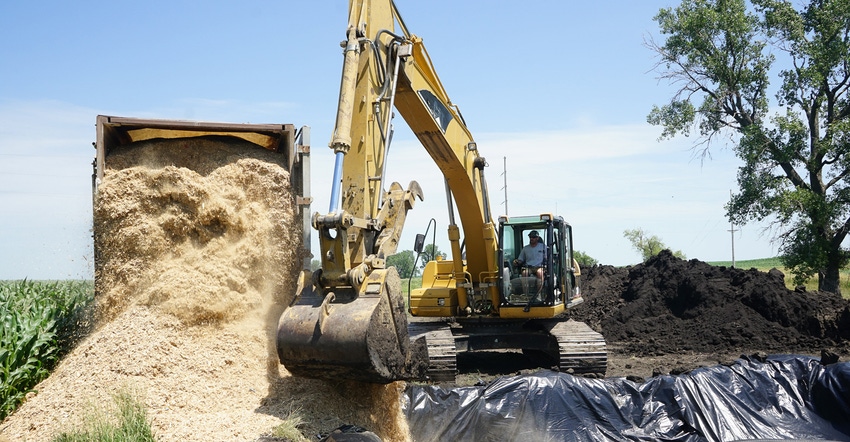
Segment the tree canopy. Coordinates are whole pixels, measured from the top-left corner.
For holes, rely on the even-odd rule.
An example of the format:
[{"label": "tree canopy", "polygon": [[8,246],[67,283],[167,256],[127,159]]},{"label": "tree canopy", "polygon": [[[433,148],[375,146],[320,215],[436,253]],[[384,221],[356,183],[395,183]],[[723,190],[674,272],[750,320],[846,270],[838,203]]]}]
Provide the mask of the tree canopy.
[{"label": "tree canopy", "polygon": [[446,254],[440,251],[439,247],[434,244],[427,244],[421,253],[420,258],[420,268],[424,269],[425,265],[430,261],[435,260],[438,256],[442,259],[446,259]]},{"label": "tree canopy", "polygon": [[[663,250],[669,249],[658,236],[650,234],[639,228],[624,231],[624,237],[632,244],[633,248],[641,254],[643,262],[658,254]],[[672,254],[681,259],[687,259],[682,251],[676,251]]]},{"label": "tree canopy", "polygon": [[592,257],[583,251],[575,250],[573,256],[576,261],[580,266],[585,267],[591,267],[598,264],[598,260]]},{"label": "tree canopy", "polygon": [[646,120],[663,128],[662,139],[698,131],[697,149],[705,156],[718,135],[731,134],[736,156],[742,161],[737,178],[739,188],[726,206],[727,218],[738,225],[751,221],[768,221],[773,226],[784,264],[802,280],[818,274],[819,289],[839,293],[839,270],[848,263],[848,251],[841,245],[850,230],[850,103],[847,95],[850,77],[850,0],[812,0],[798,11],[790,1],[773,0],[685,0],[676,8],[664,8],[654,17],[665,40],[662,44],[650,39],[646,45],[660,56],[655,70],[680,88],[667,104],[654,107]]},{"label": "tree canopy", "polygon": [[416,270],[414,267],[414,262],[415,260],[413,251],[409,250],[404,250],[388,257],[386,261],[388,267],[393,266],[395,267],[400,277],[405,279],[415,275]]}]

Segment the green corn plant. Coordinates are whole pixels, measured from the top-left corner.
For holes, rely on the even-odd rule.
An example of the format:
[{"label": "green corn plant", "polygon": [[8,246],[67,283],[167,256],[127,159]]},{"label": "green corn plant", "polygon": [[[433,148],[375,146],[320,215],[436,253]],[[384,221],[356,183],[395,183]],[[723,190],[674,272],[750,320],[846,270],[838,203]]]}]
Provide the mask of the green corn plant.
[{"label": "green corn plant", "polygon": [[39,282],[24,280],[0,283],[0,421],[20,405],[28,393],[32,392],[35,385],[49,375],[49,371],[57,361],[62,350],[59,345],[58,325],[65,327],[74,322],[73,317],[90,302],[92,295],[85,284],[64,282]]}]

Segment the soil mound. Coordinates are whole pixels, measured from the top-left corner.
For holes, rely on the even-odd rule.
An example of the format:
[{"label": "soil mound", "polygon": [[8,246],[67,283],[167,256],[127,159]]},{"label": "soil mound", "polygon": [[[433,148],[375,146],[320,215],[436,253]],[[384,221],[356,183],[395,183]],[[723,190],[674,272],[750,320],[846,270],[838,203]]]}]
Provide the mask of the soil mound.
[{"label": "soil mound", "polygon": [[687,261],[676,258],[666,250],[642,264],[624,268],[600,265],[585,270],[583,274],[583,293],[587,293],[585,304],[574,310],[570,317],[587,323],[604,335],[609,345],[619,346],[625,352],[638,356],[651,356],[691,352],[748,354],[752,353],[821,355],[822,349],[845,355],[850,354],[850,301],[830,293],[791,291],[784,286],[784,274],[774,268],[768,272],[713,266],[695,259]]},{"label": "soil mound", "polygon": [[0,437],[16,441],[44,441],[84,423],[87,414],[110,406],[113,395],[128,388],[144,403],[158,441],[240,441],[275,440],[264,437],[285,420],[298,415],[303,434],[327,433],[345,423],[369,428],[387,441],[408,439],[406,423],[400,409],[401,384],[369,385],[342,382],[330,383],[291,377],[277,360],[276,345],[277,320],[295,292],[295,276],[300,258],[300,220],[296,220],[287,170],[281,157],[242,140],[209,137],[186,140],[150,140],[113,152],[95,201],[96,286],[99,327],[73,350],[15,413],[0,424]]}]

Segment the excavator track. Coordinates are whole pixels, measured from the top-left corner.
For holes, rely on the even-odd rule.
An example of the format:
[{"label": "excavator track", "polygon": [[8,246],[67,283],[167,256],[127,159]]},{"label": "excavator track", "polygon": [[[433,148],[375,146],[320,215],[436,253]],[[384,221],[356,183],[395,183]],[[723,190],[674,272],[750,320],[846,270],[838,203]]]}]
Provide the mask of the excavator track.
[{"label": "excavator track", "polygon": [[549,331],[557,340],[559,347],[559,367],[561,371],[574,374],[587,375],[595,374],[600,377],[604,377],[607,367],[607,355],[606,344],[603,336],[591,329],[587,324],[571,320],[557,322]]},{"label": "excavator track", "polygon": [[[561,372],[590,377],[604,377],[607,367],[607,352],[604,337],[584,323],[571,320],[546,320],[541,322],[542,327],[538,332],[548,333],[553,341],[557,341],[558,355],[551,354],[557,361]],[[487,336],[503,338],[510,335],[517,336],[516,332],[503,331],[499,333],[475,331],[475,328],[464,328],[460,336],[455,336],[447,322],[411,322],[407,328],[411,341],[425,337],[428,353],[429,367],[426,373],[427,380],[434,382],[455,382],[457,373],[458,338],[467,343],[470,336]]]},{"label": "excavator track", "polygon": [[453,334],[449,325],[441,322],[411,322],[408,327],[408,332],[411,342],[423,336],[425,337],[428,351],[429,366],[426,375],[428,380],[435,382],[455,382],[457,371],[457,351]]}]

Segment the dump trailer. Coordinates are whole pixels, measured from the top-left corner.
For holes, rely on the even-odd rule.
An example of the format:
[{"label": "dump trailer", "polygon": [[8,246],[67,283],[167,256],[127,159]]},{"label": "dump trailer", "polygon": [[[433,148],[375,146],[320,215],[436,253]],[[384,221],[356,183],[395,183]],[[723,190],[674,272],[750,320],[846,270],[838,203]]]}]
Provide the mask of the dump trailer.
[{"label": "dump trailer", "polygon": [[[285,165],[289,173],[292,194],[302,228],[304,249],[297,255],[303,258],[302,267],[309,268],[312,255],[309,251],[311,229],[309,220],[310,204],[310,126],[304,126],[297,129],[293,124],[255,124],[136,118],[100,115],[96,118],[96,140],[94,144],[96,155],[93,162],[92,193],[94,198],[107,170],[117,170],[145,163],[149,165],[174,163],[174,156],[167,151],[185,151],[179,156],[186,160],[174,165],[194,169],[198,166],[191,160],[211,154],[198,147],[200,140],[214,140],[220,144],[239,145],[240,155],[251,156],[252,152],[269,152],[279,156],[277,162]],[[127,156],[119,153],[139,150],[133,161],[126,160]],[[96,273],[100,266],[99,254],[95,243],[95,267]],[[161,155],[156,155],[150,147],[155,142]],[[150,149],[152,153],[146,154],[144,149]]]}]

